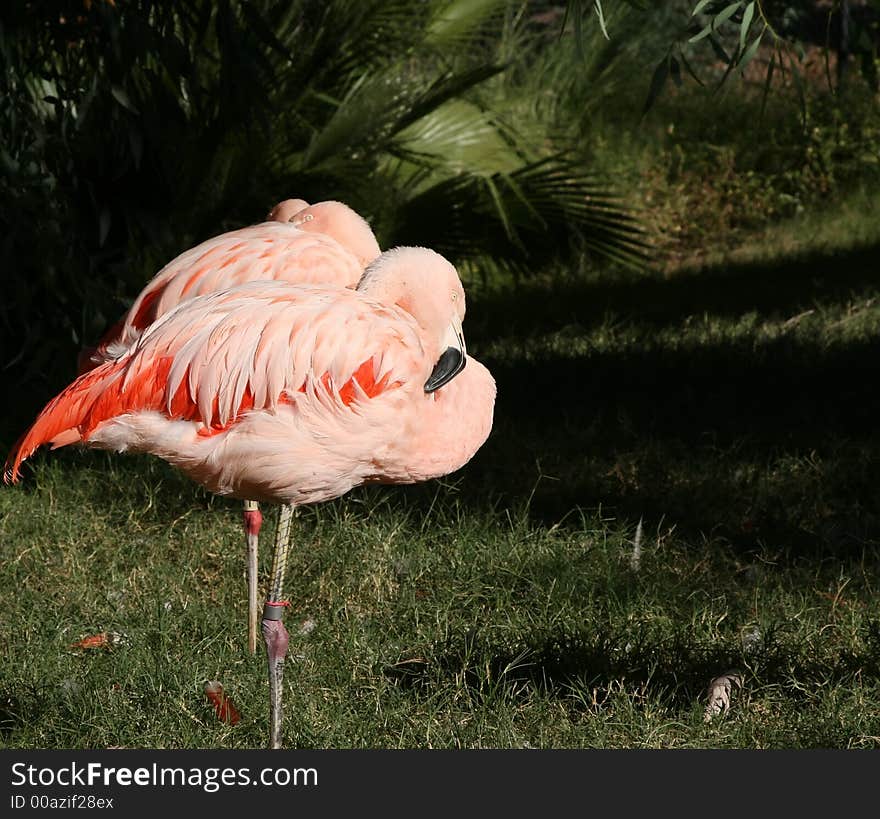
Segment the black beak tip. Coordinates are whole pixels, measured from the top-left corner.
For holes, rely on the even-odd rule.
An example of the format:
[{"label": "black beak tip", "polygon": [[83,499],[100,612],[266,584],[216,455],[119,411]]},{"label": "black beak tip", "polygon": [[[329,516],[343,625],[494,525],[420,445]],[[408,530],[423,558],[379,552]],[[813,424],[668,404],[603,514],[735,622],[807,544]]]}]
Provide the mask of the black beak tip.
[{"label": "black beak tip", "polygon": [[466,357],[462,350],[449,346],[440,357],[424,387],[425,393],[431,393],[448,383],[463,370],[466,364]]}]

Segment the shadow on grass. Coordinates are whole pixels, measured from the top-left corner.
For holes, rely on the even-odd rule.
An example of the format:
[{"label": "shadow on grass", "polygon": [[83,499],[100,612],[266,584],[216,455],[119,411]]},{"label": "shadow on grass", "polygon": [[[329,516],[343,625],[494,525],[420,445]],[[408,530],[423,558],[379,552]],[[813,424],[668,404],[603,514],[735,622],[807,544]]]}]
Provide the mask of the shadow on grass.
[{"label": "shadow on grass", "polygon": [[17,696],[4,692],[0,691],[0,737],[10,735],[14,729],[25,723],[26,718],[20,701]]},{"label": "shadow on grass", "polygon": [[[493,644],[473,634],[452,636],[426,660],[413,660],[384,668],[386,677],[416,695],[450,685],[450,679],[459,680],[478,698],[502,697],[514,701],[528,698],[535,689],[564,703],[572,712],[597,709],[616,692],[627,691],[633,703],[658,697],[675,710],[690,710],[698,701],[705,705],[707,685],[714,677],[737,668],[750,688],[781,685],[792,699],[810,700],[815,686],[851,683],[855,676],[867,682],[880,679],[880,625],[875,621],[868,625],[864,651],[846,651],[832,658],[821,658],[807,651],[799,652],[768,634],[762,645],[746,653],[737,645],[702,645],[685,632],[661,639],[628,626],[622,631],[604,630],[536,635],[515,650]],[[790,685],[796,679],[802,687]]]},{"label": "shadow on grass", "polygon": [[[749,313],[783,318],[817,307],[842,306],[878,293],[880,244],[833,252],[813,253],[769,262],[709,268],[662,280],[654,276],[618,282],[541,284],[477,301],[470,311],[482,339],[510,338],[514,347],[508,359],[485,359],[499,386],[494,435],[468,468],[468,473],[481,472],[507,504],[529,503],[531,515],[552,525],[574,507],[593,509],[658,526],[675,526],[697,540],[718,537],[742,548],[795,548],[799,550],[857,551],[880,544],[880,499],[876,491],[880,453],[877,420],[880,416],[880,331],[830,344],[805,332],[761,338],[747,332],[702,340],[681,325],[691,315],[734,318]],[[666,341],[577,353],[565,350],[564,337],[554,343],[553,352],[529,350],[522,338],[570,329],[579,342],[591,324],[606,321],[610,313],[626,317],[636,325],[682,326],[681,344]]]},{"label": "shadow on grass", "polygon": [[877,491],[880,456],[878,369],[880,337],[825,349],[793,338],[781,338],[758,348],[736,343],[718,343],[690,349],[659,348],[626,352],[601,352],[586,358],[544,356],[541,360],[487,361],[498,382],[496,422],[492,437],[467,469],[467,492],[490,486],[510,505],[529,503],[529,513],[551,525],[576,506],[636,520],[643,517],[651,530],[665,523],[694,538],[720,537],[742,548],[784,548],[858,551],[880,543],[880,496]]},{"label": "shadow on grass", "polygon": [[[499,383],[495,428],[487,444],[454,480],[461,502],[476,507],[525,507],[536,520],[555,525],[574,509],[596,509],[634,522],[644,517],[649,531],[673,526],[696,544],[717,537],[743,549],[794,549],[799,552],[856,552],[880,544],[880,496],[877,492],[880,448],[879,334],[828,346],[803,333],[758,342],[750,336],[681,345],[632,346],[577,355],[564,353],[521,354],[514,350],[506,360],[484,359]],[[517,291],[476,302],[469,314],[478,338],[519,337],[601,319],[611,310],[658,324],[705,311],[730,317],[748,311],[789,315],[820,303],[845,302],[878,286],[878,244],[848,250],[684,274],[670,280],[642,279],[619,283],[567,283]],[[125,505],[149,491],[157,521],[175,518],[183,505],[235,507],[233,502],[217,501],[165,467],[123,467],[110,455],[61,452],[46,456],[74,471],[85,465],[99,473],[111,466],[110,480],[92,478],[95,503],[105,503],[109,494]],[[432,504],[437,485],[394,490],[418,509]],[[129,468],[146,473],[132,485]]]},{"label": "shadow on grass", "polygon": [[606,447],[612,448],[624,441],[636,443],[652,436],[671,436],[692,441],[710,435],[718,444],[746,438],[768,442],[789,440],[807,443],[838,433],[860,436],[876,430],[880,398],[877,377],[880,372],[880,336],[872,339],[826,349],[785,337],[755,348],[749,343],[715,343],[687,349],[661,349],[595,353],[588,358],[546,355],[539,360],[488,363],[498,383],[497,411],[500,418],[514,423],[535,421],[543,426],[568,420],[580,426],[601,426]]},{"label": "shadow on grass", "polygon": [[[554,526],[576,507],[635,522],[644,517],[648,533],[674,526],[698,547],[708,538],[725,540],[739,549],[793,549],[799,553],[856,553],[880,543],[880,496],[877,492],[880,445],[877,364],[880,359],[880,339],[824,350],[783,338],[759,351],[721,344],[688,350],[657,349],[630,353],[602,353],[590,357],[488,362],[499,384],[495,426],[489,440],[465,469],[450,478],[460,502],[473,508],[526,508],[533,519]],[[116,504],[123,526],[129,511],[151,499],[149,515],[158,523],[174,521],[185,508],[224,508],[237,515],[237,502],[217,499],[155,459],[69,450],[37,456],[72,474],[96,505]],[[417,511],[431,507],[438,489],[434,482],[425,486],[355,490],[359,497],[392,492]],[[36,481],[25,479],[24,491],[32,490]]]},{"label": "shadow on grass", "polygon": [[679,321],[690,315],[710,314],[731,317],[753,312],[763,316],[789,316],[811,308],[818,304],[846,304],[857,292],[880,289],[880,244],[867,244],[850,248],[802,253],[760,262],[732,263],[699,268],[664,279],[658,275],[627,276],[616,280],[584,281],[528,282],[500,293],[479,294],[469,300],[467,327],[469,338],[489,339],[511,335],[525,336],[536,332],[547,333],[572,323],[589,324],[602,320],[608,313],[654,324]]}]

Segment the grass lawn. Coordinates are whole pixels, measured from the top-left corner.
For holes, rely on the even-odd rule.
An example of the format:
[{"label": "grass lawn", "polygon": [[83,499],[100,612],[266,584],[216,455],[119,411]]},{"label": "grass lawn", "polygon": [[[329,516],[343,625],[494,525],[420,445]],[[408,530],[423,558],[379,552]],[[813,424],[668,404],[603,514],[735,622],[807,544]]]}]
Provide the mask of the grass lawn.
[{"label": "grass lawn", "polygon": [[[365,489],[299,514],[289,572],[291,654],[286,673],[286,745],[293,747],[632,747],[840,748],[880,746],[880,504],[877,363],[880,358],[880,236],[874,199],[826,217],[808,215],[736,249],[662,275],[622,275],[578,282],[538,281],[514,291],[474,291],[467,321],[471,351],[489,365],[500,384],[495,429],[472,463],[448,480],[415,487]],[[36,457],[22,486],[0,488],[0,562],[4,592],[0,606],[0,745],[13,748],[264,747],[268,731],[264,656],[246,654],[243,540],[237,502],[213,498],[157,460],[70,450]],[[735,668],[742,676],[726,715],[703,721],[709,680]],[[218,719],[202,690],[206,680],[220,680],[242,717],[235,727]],[[76,641],[103,631],[121,635],[112,648],[75,648]],[[267,576],[274,510],[267,510],[262,567]]]}]

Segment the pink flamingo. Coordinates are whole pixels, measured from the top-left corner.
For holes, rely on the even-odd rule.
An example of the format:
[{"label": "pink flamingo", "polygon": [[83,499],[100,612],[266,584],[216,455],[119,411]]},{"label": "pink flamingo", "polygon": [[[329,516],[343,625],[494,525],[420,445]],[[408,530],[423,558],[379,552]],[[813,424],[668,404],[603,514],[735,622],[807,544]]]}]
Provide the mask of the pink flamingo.
[{"label": "pink flamingo", "polygon": [[285,200],[274,207],[265,222],[218,235],[182,253],[160,270],[141,292],[125,315],[104,336],[96,347],[85,350],[80,359],[80,373],[120,356],[130,349],[147,327],[183,301],[255,280],[276,280],[299,284],[328,284],[354,288],[368,264],[381,252],[372,230],[361,216],[341,202],[329,201],[311,205],[300,199]]},{"label": "pink flamingo", "polygon": [[[133,347],[147,327],[184,301],[254,280],[275,280],[298,284],[312,283],[354,288],[368,263],[379,255],[380,249],[367,222],[351,208],[338,201],[326,201],[311,205],[302,199],[288,199],[279,203],[270,211],[266,222],[225,233],[212,238],[181,254],[160,270],[141,292],[125,315],[106,333],[96,347],[85,350],[80,356],[79,372],[83,373],[105,362],[118,359]],[[248,645],[251,653],[256,653],[258,614],[257,603],[258,541],[262,518],[257,501],[244,500],[244,523],[248,561]]]},{"label": "pink flamingo", "polygon": [[270,747],[281,747],[281,683],[289,636],[282,622],[284,572],[289,545],[291,517],[295,506],[336,498],[364,482],[409,483],[445,475],[463,466],[484,442],[491,429],[496,387],[490,372],[473,358],[467,361],[462,329],[465,295],[455,268],[440,255],[423,248],[398,248],[381,254],[366,270],[356,290],[259,281],[187,301],[145,329],[132,349],[80,377],[48,404],[9,455],[5,480],[18,480],[20,464],[44,443],[60,446],[75,443],[112,450],[150,453],[161,457],[216,494],[281,503],[269,594],[263,610],[262,630],[267,650],[270,687]]}]

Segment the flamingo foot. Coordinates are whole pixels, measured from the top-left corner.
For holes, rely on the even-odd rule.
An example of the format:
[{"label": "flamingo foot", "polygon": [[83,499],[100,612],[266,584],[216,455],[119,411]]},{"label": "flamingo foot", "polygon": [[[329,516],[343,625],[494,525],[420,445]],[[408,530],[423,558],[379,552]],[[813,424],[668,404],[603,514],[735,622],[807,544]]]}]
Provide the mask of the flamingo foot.
[{"label": "flamingo foot", "polygon": [[282,701],[284,664],[289,644],[289,635],[280,617],[282,610],[267,606],[264,610],[264,616],[261,624],[263,636],[266,645],[269,675],[270,701],[270,749],[281,749],[281,734],[283,711]]}]

